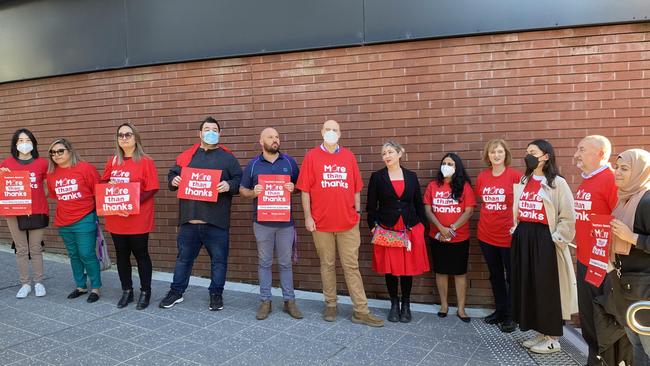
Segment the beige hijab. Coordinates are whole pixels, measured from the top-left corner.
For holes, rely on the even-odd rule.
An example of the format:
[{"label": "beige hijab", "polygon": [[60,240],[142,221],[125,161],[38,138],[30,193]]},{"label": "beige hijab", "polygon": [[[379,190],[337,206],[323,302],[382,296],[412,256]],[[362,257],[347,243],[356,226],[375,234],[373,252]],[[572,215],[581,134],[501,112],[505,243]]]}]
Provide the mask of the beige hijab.
[{"label": "beige hijab", "polygon": [[[632,168],[630,181],[624,186],[618,188],[618,204],[612,213],[614,217],[620,220],[633,230],[636,211],[639,203],[646,191],[650,190],[650,153],[642,149],[630,149],[618,155],[617,160],[629,164]],[[624,241],[614,235],[612,243],[615,254],[629,254],[632,244]]]}]

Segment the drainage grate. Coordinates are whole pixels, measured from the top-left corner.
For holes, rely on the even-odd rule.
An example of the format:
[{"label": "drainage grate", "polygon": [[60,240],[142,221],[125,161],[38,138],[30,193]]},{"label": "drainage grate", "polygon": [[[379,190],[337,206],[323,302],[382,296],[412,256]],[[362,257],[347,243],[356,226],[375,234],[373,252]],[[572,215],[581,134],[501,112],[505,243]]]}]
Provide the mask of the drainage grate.
[{"label": "drainage grate", "polygon": [[524,365],[556,365],[560,366],[577,365],[584,365],[587,361],[586,357],[571,343],[562,338],[559,340],[563,351],[551,354],[536,354],[528,351],[520,344],[524,341],[534,336],[534,331],[522,332],[518,330],[512,333],[508,334],[500,332],[496,326],[486,324],[481,321],[472,322],[485,344],[492,352],[494,356],[498,361],[500,365],[511,365],[515,366]]}]

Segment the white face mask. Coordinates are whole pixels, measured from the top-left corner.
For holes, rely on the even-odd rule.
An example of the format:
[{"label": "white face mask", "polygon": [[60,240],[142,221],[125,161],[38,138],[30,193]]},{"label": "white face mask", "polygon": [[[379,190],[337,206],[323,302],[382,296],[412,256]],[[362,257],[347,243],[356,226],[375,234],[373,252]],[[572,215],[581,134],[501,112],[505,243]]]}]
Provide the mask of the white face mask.
[{"label": "white face mask", "polygon": [[19,143],[16,145],[19,152],[24,154],[28,154],[33,150],[33,146],[32,143],[24,142],[26,143]]},{"label": "white face mask", "polygon": [[338,142],[339,138],[338,134],[335,131],[329,130],[323,135],[324,141],[329,144],[335,144]]},{"label": "white face mask", "polygon": [[440,170],[443,175],[443,177],[447,178],[453,176],[453,175],[455,172],[455,168],[451,166],[447,165],[441,165]]}]

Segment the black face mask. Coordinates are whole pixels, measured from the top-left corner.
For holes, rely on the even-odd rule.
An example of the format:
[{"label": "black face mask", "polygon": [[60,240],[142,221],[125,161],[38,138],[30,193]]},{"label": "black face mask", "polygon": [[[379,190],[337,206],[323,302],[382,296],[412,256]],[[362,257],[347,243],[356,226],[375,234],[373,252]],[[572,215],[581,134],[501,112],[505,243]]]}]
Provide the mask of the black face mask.
[{"label": "black face mask", "polygon": [[530,154],[527,154],[524,158],[525,164],[527,168],[532,170],[536,168],[539,164],[539,158],[534,156]]}]

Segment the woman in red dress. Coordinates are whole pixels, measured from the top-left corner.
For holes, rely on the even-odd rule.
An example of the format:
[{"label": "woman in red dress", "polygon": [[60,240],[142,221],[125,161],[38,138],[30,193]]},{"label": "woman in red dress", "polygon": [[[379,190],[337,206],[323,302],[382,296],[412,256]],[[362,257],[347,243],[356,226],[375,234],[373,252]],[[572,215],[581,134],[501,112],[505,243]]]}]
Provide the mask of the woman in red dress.
[{"label": "woman in red dress", "polygon": [[[424,237],[424,224],[426,220],[419,181],[416,173],[401,166],[400,159],[403,155],[404,150],[401,145],[393,141],[387,141],[382,148],[382,157],[386,167],[372,173],[368,188],[367,206],[368,222],[374,233],[378,226],[385,229],[400,232],[406,231],[410,244],[410,248],[402,247],[390,247],[374,245],[372,267],[375,272],[385,275],[388,290],[391,302],[391,307],[388,317],[389,322],[411,322],[410,299],[413,276],[429,271],[429,262]],[[401,286],[401,309],[398,294],[398,282]]]}]

